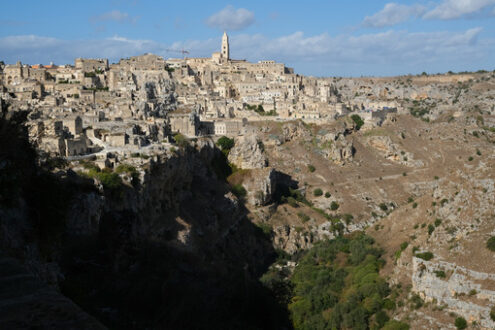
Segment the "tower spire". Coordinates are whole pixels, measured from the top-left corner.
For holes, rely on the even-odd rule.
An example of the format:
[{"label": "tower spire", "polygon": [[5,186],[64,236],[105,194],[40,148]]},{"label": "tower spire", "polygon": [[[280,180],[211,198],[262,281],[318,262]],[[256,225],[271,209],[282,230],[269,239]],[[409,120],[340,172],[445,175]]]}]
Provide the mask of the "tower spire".
[{"label": "tower spire", "polygon": [[221,52],[222,56],[225,60],[229,60],[230,59],[229,44],[228,36],[225,30],[224,29],[224,33],[222,37],[222,47]]}]

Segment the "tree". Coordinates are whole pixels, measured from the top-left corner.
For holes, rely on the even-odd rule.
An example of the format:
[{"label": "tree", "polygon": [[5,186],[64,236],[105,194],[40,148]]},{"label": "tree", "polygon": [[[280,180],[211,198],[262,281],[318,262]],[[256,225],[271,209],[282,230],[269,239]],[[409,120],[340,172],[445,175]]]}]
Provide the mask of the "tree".
[{"label": "tree", "polygon": [[356,114],[355,114],[351,116],[351,118],[354,122],[356,124],[356,128],[359,130],[364,124],[364,122],[360,116]]},{"label": "tree", "polygon": [[462,330],[467,328],[467,321],[462,317],[457,317],[455,320],[455,325],[457,329]]},{"label": "tree", "polygon": [[219,138],[216,144],[220,147],[222,151],[230,150],[234,145],[234,139],[229,138],[225,136],[223,136]]},{"label": "tree", "polygon": [[489,250],[490,250],[495,252],[495,236],[490,237],[487,241],[486,246]]},{"label": "tree", "polygon": [[317,196],[322,196],[323,194],[323,193],[322,189],[318,188],[316,188],[313,192],[314,196],[319,197]]},{"label": "tree", "polygon": [[339,204],[337,202],[333,201],[332,202],[330,206],[330,209],[333,211],[337,210],[339,208]]}]

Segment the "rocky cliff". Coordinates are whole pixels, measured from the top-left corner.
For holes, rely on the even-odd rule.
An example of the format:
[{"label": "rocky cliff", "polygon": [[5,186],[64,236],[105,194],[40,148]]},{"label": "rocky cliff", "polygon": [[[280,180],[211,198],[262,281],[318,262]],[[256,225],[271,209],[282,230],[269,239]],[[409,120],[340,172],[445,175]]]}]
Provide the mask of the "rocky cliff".
[{"label": "rocky cliff", "polygon": [[[27,180],[16,179],[18,194],[8,201],[2,193],[0,230],[2,249],[6,254],[14,256],[27,266],[35,277],[71,299],[105,325],[115,328],[275,328],[288,326],[287,314],[257,280],[276,256],[268,237],[247,219],[243,202],[230,192],[229,185],[215,174],[215,163],[221,153],[208,139],[170,153],[152,158],[140,171],[138,181],[129,180],[125,173],[120,174],[122,184],[114,186],[75,173],[61,164],[57,165],[59,170],[36,169],[33,158],[25,163],[36,170],[24,171]],[[46,318],[57,324],[62,317],[57,310],[47,312]],[[11,175],[1,177],[3,183],[23,169],[12,168]],[[2,164],[7,164],[10,154],[2,154]],[[17,152],[16,148],[2,150]]]}]

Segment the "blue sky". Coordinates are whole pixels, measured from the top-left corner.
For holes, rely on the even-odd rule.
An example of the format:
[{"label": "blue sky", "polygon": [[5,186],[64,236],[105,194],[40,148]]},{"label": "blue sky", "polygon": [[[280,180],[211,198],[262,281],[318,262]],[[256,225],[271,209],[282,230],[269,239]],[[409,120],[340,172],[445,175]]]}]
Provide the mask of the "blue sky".
[{"label": "blue sky", "polygon": [[231,42],[231,57],[253,61],[271,59],[285,63],[299,73],[318,76],[394,75],[412,73],[495,69],[495,0],[449,0],[383,1],[379,0],[357,1],[211,1],[166,1],[134,0],[36,1],[3,1],[0,12],[0,59],[7,63],[13,63],[18,60],[32,64],[53,62],[57,64],[72,63],[75,57],[106,57],[115,62],[121,58],[151,52],[166,57],[182,56],[167,49],[185,49],[190,51],[190,56],[208,56],[219,49],[222,31],[227,29]]}]

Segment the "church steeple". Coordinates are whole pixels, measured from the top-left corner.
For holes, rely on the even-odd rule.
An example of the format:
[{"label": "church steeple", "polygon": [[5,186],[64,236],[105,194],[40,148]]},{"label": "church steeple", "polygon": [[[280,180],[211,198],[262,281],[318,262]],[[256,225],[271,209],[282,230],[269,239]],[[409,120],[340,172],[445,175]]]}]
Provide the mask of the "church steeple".
[{"label": "church steeple", "polygon": [[231,59],[230,58],[229,47],[229,42],[228,37],[225,31],[222,37],[222,46],[221,53],[223,58],[227,60]]}]

